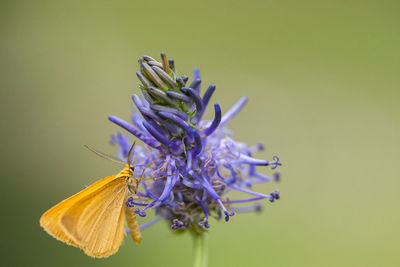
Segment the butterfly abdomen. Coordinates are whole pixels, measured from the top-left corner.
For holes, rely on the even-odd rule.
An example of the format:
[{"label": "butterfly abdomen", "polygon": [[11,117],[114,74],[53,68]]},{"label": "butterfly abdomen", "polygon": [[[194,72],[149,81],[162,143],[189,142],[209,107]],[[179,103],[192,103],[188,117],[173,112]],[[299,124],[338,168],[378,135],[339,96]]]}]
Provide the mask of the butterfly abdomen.
[{"label": "butterfly abdomen", "polygon": [[128,227],[130,229],[130,233],[133,240],[136,244],[140,244],[142,240],[142,236],[140,231],[139,229],[139,225],[136,216],[136,212],[135,214],[134,209],[135,208],[126,206],[125,209],[126,218]]}]

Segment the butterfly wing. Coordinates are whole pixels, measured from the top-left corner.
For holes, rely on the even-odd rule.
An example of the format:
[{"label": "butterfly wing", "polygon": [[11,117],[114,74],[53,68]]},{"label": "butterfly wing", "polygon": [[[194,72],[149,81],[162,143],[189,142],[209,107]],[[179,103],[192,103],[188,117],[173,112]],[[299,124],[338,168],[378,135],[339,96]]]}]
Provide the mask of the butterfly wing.
[{"label": "butterfly wing", "polygon": [[124,231],[124,205],[128,192],[126,176],[119,176],[103,186],[92,194],[84,197],[79,200],[67,209],[60,217],[60,224],[65,233],[84,250],[87,255],[94,257],[107,257],[115,253],[118,249],[123,239]]},{"label": "butterfly wing", "polygon": [[64,200],[51,208],[42,215],[40,219],[40,224],[44,229],[48,233],[55,238],[70,245],[78,247],[81,246],[77,242],[73,240],[69,234],[62,228],[59,222],[62,215],[73,205],[83,198],[88,196],[94,193],[105,185],[117,178],[117,175],[111,175],[96,182],[90,186],[76,194]]}]

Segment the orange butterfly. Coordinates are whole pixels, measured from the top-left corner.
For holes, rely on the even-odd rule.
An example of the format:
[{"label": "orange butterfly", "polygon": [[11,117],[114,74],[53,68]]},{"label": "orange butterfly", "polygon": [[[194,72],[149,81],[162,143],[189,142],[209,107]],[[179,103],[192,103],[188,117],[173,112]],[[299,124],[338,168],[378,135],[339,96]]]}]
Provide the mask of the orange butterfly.
[{"label": "orange butterfly", "polygon": [[[125,165],[124,169],[116,175],[111,175],[96,182],[80,192],[64,200],[47,211],[40,217],[40,225],[52,236],[57,239],[70,245],[75,246],[83,250],[88,256],[101,258],[107,257],[117,252],[122,242],[124,234],[124,226],[125,216],[132,237],[135,243],[139,244],[142,239],[135,213],[133,207],[127,207],[125,204],[129,195],[136,195],[138,187],[143,178],[145,169],[149,167],[152,163],[143,169],[142,176],[138,179],[132,179],[134,170],[134,166],[117,161]],[[108,158],[96,151],[88,148],[102,157]],[[128,154],[128,160],[131,152],[135,144],[133,144]]]}]

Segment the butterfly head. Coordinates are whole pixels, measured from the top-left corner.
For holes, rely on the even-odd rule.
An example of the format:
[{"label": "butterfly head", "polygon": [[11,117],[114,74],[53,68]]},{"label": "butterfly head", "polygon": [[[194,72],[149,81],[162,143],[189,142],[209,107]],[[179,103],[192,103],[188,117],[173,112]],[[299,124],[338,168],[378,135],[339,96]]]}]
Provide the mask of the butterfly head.
[{"label": "butterfly head", "polygon": [[129,174],[129,176],[132,176],[135,170],[135,167],[133,165],[127,164],[125,165],[125,169]]}]

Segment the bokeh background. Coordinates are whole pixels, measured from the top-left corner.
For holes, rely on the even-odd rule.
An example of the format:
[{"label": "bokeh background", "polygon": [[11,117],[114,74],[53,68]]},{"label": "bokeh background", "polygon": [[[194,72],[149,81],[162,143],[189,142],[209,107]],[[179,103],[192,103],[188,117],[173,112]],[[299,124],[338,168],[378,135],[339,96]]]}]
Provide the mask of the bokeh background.
[{"label": "bokeh background", "polygon": [[[200,68],[204,85],[217,84],[217,91],[213,101],[219,103],[225,111],[243,95],[247,95],[250,100],[244,111],[228,126],[236,132],[235,138],[251,144],[263,141],[267,149],[256,156],[269,159],[278,154],[284,164],[281,170],[283,180],[277,184],[259,185],[256,190],[268,192],[279,188],[283,199],[275,203],[264,202],[264,212],[260,214],[236,214],[229,223],[213,221],[209,237],[209,266],[400,266],[400,173],[399,169],[400,129],[400,50],[400,5],[397,1],[86,1],[0,1],[1,172],[1,266],[191,266],[191,241],[189,236],[174,236],[164,221],[144,231],[144,244],[137,246],[127,237],[118,254],[104,260],[91,259],[77,249],[58,242],[46,234],[39,226],[39,216],[52,205],[100,178],[119,171],[119,166],[103,160],[82,147],[85,143],[113,155],[117,149],[108,144],[110,135],[118,129],[107,120],[109,113],[129,120],[132,105],[130,95],[138,92],[137,60],[143,53],[157,57],[162,50],[175,59],[178,72],[191,75],[194,65]],[[262,172],[271,173],[266,167]]]}]

